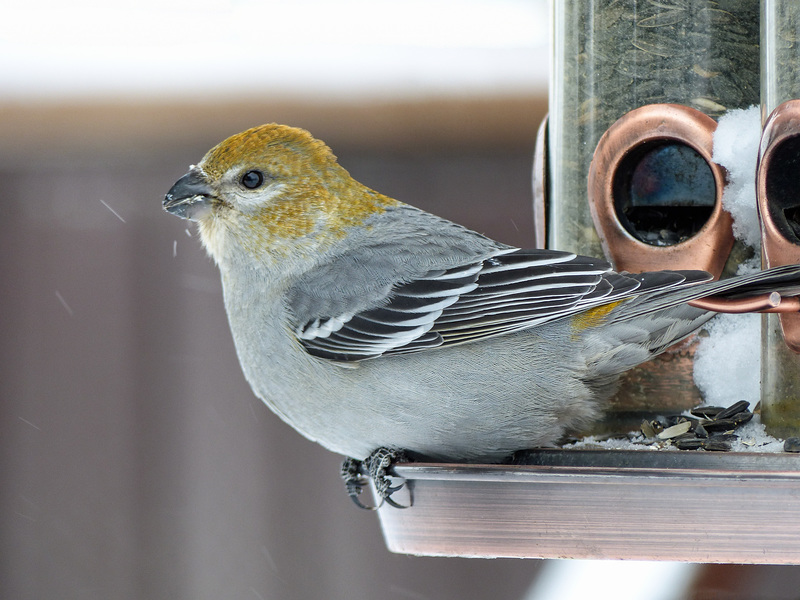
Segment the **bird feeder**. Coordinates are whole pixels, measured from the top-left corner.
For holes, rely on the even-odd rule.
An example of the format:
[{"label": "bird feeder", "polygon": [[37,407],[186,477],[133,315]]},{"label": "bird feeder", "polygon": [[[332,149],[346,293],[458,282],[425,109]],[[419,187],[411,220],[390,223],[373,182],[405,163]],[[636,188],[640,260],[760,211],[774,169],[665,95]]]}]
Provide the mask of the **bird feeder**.
[{"label": "bird feeder", "polygon": [[[712,160],[712,138],[717,119],[730,110],[759,103],[759,3],[753,0],[728,1],[723,9],[714,1],[656,2],[645,0],[569,0],[553,3],[554,45],[547,138],[547,164],[544,190],[533,205],[547,207],[547,246],[596,256],[603,252],[617,270],[703,269],[719,277],[730,273],[751,254],[733,239],[730,216],[723,210],[721,200],[727,172]],[[668,350],[658,358],[625,374],[610,408],[606,429],[630,426],[655,412],[686,410],[702,401],[693,381],[694,344],[684,343]]]},{"label": "bird feeder", "polygon": [[[712,138],[717,119],[730,110],[759,103],[759,2],[755,0],[564,0],[551,3],[554,41],[549,117],[539,130],[533,173],[536,244],[593,256],[604,254],[619,270],[704,269],[723,278],[748,257],[746,249],[732,240],[730,216],[720,206],[727,173],[712,160]],[[387,546],[394,552],[445,556],[634,559],[800,565],[800,455],[789,453],[554,449],[519,452],[512,464],[478,465],[414,463],[395,466],[394,475],[405,482],[405,511],[386,506],[378,512]],[[800,122],[777,113],[766,129],[758,178],[766,259],[799,262],[800,228],[794,229],[796,205],[789,186],[774,194],[776,187],[798,171],[786,168],[800,161]],[[692,346],[684,347],[629,374],[612,405],[612,423],[626,425],[625,416],[651,413],[678,412],[701,402],[692,380]],[[793,398],[800,388],[800,364],[780,333],[778,314],[769,316],[778,329],[767,331],[764,354],[769,382],[764,387]],[[800,6],[789,9],[790,0],[765,0],[767,14],[792,29],[780,38],[790,52],[798,52]],[[799,55],[787,57],[785,77],[798,77]],[[779,102],[800,98],[799,88],[789,87]],[[789,319],[783,319],[787,342],[793,339]],[[773,44],[777,35],[772,28],[763,43]],[[774,6],[793,13],[791,22]]]},{"label": "bird feeder", "polygon": [[[800,4],[791,0],[765,0],[762,4],[762,117],[764,121],[757,174],[757,193],[762,242],[762,259],[765,267],[800,263],[800,197],[798,193],[800,174],[800,45]],[[780,315],[765,315],[762,329],[762,418],[770,433],[783,437],[800,435],[800,313]]]}]

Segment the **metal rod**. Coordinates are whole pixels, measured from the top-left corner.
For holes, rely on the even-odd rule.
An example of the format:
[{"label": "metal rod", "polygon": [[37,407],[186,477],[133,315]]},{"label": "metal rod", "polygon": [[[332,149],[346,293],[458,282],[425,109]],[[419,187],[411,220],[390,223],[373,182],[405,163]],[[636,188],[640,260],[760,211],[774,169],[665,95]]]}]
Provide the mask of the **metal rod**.
[{"label": "metal rod", "polygon": [[778,291],[751,297],[734,299],[717,297],[707,297],[689,301],[688,304],[697,308],[723,313],[748,313],[753,312],[776,313],[800,312],[800,297],[781,297]]}]

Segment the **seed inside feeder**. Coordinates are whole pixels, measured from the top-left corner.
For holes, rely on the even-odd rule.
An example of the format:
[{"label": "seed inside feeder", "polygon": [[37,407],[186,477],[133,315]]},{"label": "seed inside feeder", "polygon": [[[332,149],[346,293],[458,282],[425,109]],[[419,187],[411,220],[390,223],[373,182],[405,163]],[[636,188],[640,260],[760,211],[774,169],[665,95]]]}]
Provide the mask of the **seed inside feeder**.
[{"label": "seed inside feeder", "polygon": [[622,226],[639,241],[656,246],[671,246],[686,240],[698,233],[711,216],[716,202],[716,187],[712,171],[706,160],[692,148],[679,142],[649,142],[633,150],[622,161],[614,177],[615,210]]},{"label": "seed inside feeder", "polygon": [[775,149],[768,168],[766,178],[766,188],[769,208],[773,220],[783,235],[790,241],[800,244],[800,190],[798,186],[798,173],[800,173],[800,136],[792,136],[781,143]]}]

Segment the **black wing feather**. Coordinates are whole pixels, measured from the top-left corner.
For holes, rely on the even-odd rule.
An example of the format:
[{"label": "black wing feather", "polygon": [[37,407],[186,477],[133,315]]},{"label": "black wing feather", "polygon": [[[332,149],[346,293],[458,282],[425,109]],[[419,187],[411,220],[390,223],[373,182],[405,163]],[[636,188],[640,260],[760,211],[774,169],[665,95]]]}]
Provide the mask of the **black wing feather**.
[{"label": "black wing feather", "polygon": [[640,280],[613,273],[608,262],[563,252],[540,250],[523,251],[519,250],[445,270],[432,270],[413,280],[395,286],[383,305],[356,314],[321,317],[298,328],[298,336],[311,355],[337,360],[361,360],[387,354],[406,353],[498,335],[561,317],[620,295],[627,295],[642,285]]}]

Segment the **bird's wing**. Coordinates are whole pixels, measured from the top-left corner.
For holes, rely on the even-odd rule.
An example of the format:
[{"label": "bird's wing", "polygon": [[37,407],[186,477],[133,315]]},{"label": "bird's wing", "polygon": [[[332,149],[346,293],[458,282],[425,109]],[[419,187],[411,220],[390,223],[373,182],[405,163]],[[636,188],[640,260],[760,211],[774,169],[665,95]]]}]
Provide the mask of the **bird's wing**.
[{"label": "bird's wing", "polygon": [[392,286],[381,300],[358,311],[326,314],[306,319],[296,327],[296,335],[311,355],[339,361],[357,361],[389,354],[414,352],[436,347],[470,342],[516,331],[605,304],[632,297],[644,290],[650,291],[672,287],[686,282],[687,273],[665,271],[640,275],[626,275],[613,272],[608,262],[564,252],[545,250],[504,250],[489,258],[476,260],[452,268],[436,270]]}]

